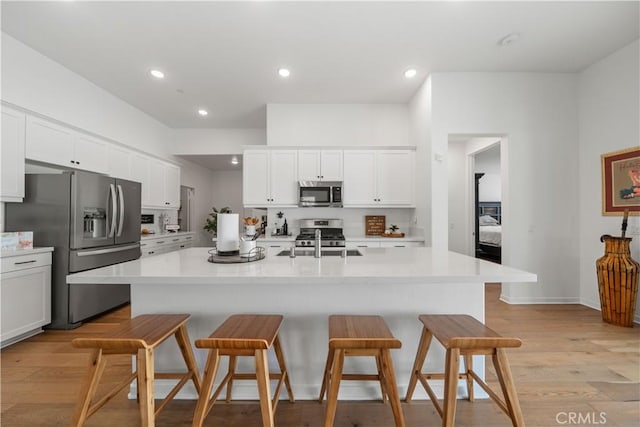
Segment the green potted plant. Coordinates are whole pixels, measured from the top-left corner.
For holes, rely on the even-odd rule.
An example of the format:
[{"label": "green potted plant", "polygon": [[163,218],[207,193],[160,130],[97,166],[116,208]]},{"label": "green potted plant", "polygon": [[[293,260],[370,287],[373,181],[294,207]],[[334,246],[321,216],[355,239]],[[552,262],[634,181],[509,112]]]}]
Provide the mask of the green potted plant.
[{"label": "green potted plant", "polygon": [[214,207],[212,207],[212,211],[206,219],[205,225],[204,225],[203,229],[211,233],[215,236],[217,233],[217,215],[219,214],[232,213],[231,208],[227,207],[222,207],[219,211]]}]

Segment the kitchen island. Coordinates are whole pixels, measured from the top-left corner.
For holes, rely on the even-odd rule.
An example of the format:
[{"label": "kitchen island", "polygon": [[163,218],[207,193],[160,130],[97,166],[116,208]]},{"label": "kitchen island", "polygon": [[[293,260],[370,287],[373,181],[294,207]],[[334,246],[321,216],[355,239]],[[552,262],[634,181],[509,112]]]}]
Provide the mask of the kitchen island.
[{"label": "kitchen island", "polygon": [[[402,349],[391,352],[401,395],[405,393],[422,326],[416,317],[420,314],[461,313],[484,320],[484,282],[524,283],[538,280],[535,274],[445,251],[436,251],[426,247],[411,248],[361,248],[362,256],[290,257],[277,255],[282,248],[267,248],[265,260],[236,264],[216,264],[207,262],[209,248],[191,248],[70,275],[66,278],[69,283],[90,284],[131,283],[131,316],[147,313],[191,313],[188,328],[191,340],[208,336],[229,315],[235,313],[277,313],[285,316],[280,335],[296,399],[314,399],[318,397],[328,346],[328,314],[378,314],[384,317],[395,336],[402,341]],[[340,399],[370,399],[379,397],[380,389],[375,383],[349,381],[340,386]],[[160,372],[183,366],[179,351],[171,344],[160,348],[156,357],[156,369]],[[257,389],[253,382],[239,381],[234,386],[234,399],[257,399]],[[375,371],[375,363],[367,358],[350,358],[345,365],[345,371]],[[439,348],[431,353],[427,365],[430,370],[443,370],[444,352]],[[163,397],[173,384],[165,380],[156,382],[156,396]],[[196,358],[201,369],[205,365],[206,351],[195,349]],[[178,397],[196,398],[195,389],[185,386]],[[247,359],[244,366],[239,361],[239,370],[254,368]],[[278,369],[274,356],[270,361],[270,369]],[[218,382],[226,370],[224,364],[220,370]],[[426,398],[425,393],[414,398]]]}]

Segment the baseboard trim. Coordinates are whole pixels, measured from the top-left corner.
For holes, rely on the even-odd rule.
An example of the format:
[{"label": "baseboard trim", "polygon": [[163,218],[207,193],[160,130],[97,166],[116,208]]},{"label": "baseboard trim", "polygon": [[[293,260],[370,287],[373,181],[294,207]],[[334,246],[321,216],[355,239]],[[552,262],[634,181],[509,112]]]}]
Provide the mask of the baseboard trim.
[{"label": "baseboard trim", "polygon": [[516,305],[521,304],[581,304],[580,299],[575,297],[509,297],[502,294],[500,296],[500,300],[507,303]]}]

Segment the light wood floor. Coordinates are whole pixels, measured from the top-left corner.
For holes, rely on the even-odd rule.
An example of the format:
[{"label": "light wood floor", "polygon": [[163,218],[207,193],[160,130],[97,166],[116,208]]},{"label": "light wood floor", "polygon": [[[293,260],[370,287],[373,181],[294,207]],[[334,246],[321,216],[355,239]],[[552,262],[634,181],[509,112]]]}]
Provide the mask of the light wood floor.
[{"label": "light wood floor", "polygon": [[[499,285],[487,285],[486,323],[499,332],[523,338],[523,346],[508,353],[526,423],[530,426],[601,425],[608,427],[634,427],[640,425],[640,328],[623,328],[602,323],[599,312],[579,305],[509,305],[498,301]],[[4,427],[68,426],[89,354],[70,346],[71,338],[101,333],[129,316],[129,310],[125,307],[72,331],[49,331],[4,349],[1,353],[1,413],[0,424]],[[388,427],[394,425],[390,406],[377,402],[341,402],[337,408],[336,427]],[[260,425],[260,408],[255,401],[216,405],[206,420],[206,426],[243,427]],[[310,401],[299,401],[292,405],[283,399],[277,407],[276,425],[282,427],[310,427],[323,425],[325,405]],[[489,399],[472,403],[460,399],[456,419],[456,426],[510,426],[507,418]],[[127,399],[125,390],[87,421],[87,426],[138,426],[139,421],[136,403]],[[414,401],[403,405],[407,426],[435,426],[441,424],[431,402]],[[195,405],[193,401],[173,401],[159,416],[157,426],[190,426]],[[116,384],[128,370],[129,357],[122,357],[106,371],[105,378]],[[489,368],[486,376],[490,384],[495,384],[493,373]]]}]

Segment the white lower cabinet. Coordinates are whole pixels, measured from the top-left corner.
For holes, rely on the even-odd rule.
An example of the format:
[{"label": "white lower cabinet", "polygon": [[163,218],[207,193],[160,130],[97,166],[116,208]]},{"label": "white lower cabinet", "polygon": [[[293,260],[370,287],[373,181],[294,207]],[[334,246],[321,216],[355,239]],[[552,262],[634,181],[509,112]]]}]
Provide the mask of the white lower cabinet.
[{"label": "white lower cabinet", "polygon": [[51,323],[51,252],[42,253],[2,256],[2,272],[0,276],[0,303],[1,307],[0,340],[3,347],[41,332],[43,326]]},{"label": "white lower cabinet", "polygon": [[186,234],[174,235],[166,234],[160,237],[148,238],[141,240],[141,257],[153,256],[178,250],[193,247],[194,235],[192,234]]}]

